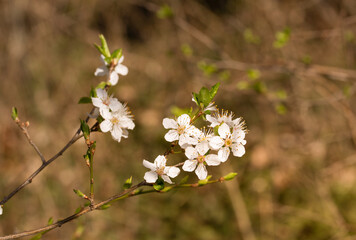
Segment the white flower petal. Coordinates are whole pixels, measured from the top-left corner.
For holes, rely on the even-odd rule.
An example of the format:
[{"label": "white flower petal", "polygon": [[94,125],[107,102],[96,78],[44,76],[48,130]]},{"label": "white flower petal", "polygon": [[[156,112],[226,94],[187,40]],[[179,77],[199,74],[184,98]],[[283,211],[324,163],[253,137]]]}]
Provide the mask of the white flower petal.
[{"label": "white flower petal", "polygon": [[178,140],[179,136],[177,131],[175,130],[169,130],[165,135],[164,137],[166,141],[171,142],[176,141],[174,140]]},{"label": "white flower petal", "polygon": [[167,175],[170,177],[174,178],[179,175],[180,171],[181,170],[177,167],[166,167],[167,169]]},{"label": "white flower petal", "polygon": [[156,182],[158,178],[158,174],[157,173],[153,171],[148,171],[150,172],[146,172],[144,176],[145,181],[148,183],[154,183]]},{"label": "white flower petal", "polygon": [[174,184],[173,183],[170,178],[166,175],[161,175],[162,179],[166,182],[170,184]]},{"label": "white flower petal", "polygon": [[157,156],[154,162],[154,163],[157,167],[158,168],[165,167],[166,165],[167,158],[166,160],[165,156],[161,155],[160,155],[158,156]]},{"label": "white flower petal", "polygon": [[214,127],[218,125],[219,125],[219,124],[216,118],[210,115],[206,115],[206,120],[210,122],[211,122],[211,123],[210,127]]},{"label": "white flower petal", "polygon": [[228,158],[230,153],[230,151],[229,147],[224,147],[220,149],[218,153],[218,156],[221,162],[225,162]]},{"label": "white flower petal", "polygon": [[147,168],[148,168],[153,171],[157,170],[156,169],[155,164],[150,162],[146,160],[143,160],[143,165]]},{"label": "white flower petal", "polygon": [[193,147],[187,147],[185,150],[185,154],[188,158],[189,159],[196,159],[198,157],[198,153],[196,149]]},{"label": "white flower petal", "polygon": [[121,64],[118,64],[115,68],[115,72],[118,74],[120,74],[124,76],[128,74],[128,68],[125,66]]},{"label": "white flower petal", "polygon": [[196,168],[195,172],[199,179],[202,180],[206,179],[208,173],[204,164],[203,163],[199,163],[197,168]]},{"label": "white flower petal", "polygon": [[103,107],[99,108],[100,113],[103,118],[109,120],[113,118],[112,112],[110,112],[108,107],[104,107],[105,105]]},{"label": "white flower petal", "polygon": [[110,75],[109,81],[112,86],[116,85],[119,79],[119,76],[118,75],[114,70]]},{"label": "white flower petal", "polygon": [[204,155],[208,152],[209,148],[209,143],[206,141],[205,141],[198,143],[196,146],[197,152],[198,150],[199,155]]},{"label": "white flower petal", "polygon": [[177,129],[178,127],[178,126],[177,122],[173,119],[168,118],[164,118],[162,123],[163,123],[164,128],[169,129]]},{"label": "white flower petal", "polygon": [[97,98],[93,98],[92,96],[91,100],[92,98],[92,102],[95,107],[102,108],[103,106],[104,105],[105,106],[103,103],[101,99]]},{"label": "white flower petal", "polygon": [[214,154],[210,154],[205,157],[205,163],[206,161],[207,165],[212,166],[216,166],[220,164],[221,162],[218,156],[219,155]]},{"label": "white flower petal", "polygon": [[103,76],[107,74],[108,74],[108,70],[106,66],[100,66],[102,67],[98,67],[95,72],[94,75],[97,76]]},{"label": "white flower petal", "polygon": [[224,123],[219,127],[218,131],[219,135],[223,138],[226,139],[227,137],[230,133],[230,127],[225,123]]},{"label": "white flower petal", "polygon": [[117,98],[111,98],[110,100],[109,107],[113,112],[117,111],[123,108],[123,106],[121,102],[119,102]]},{"label": "white flower petal", "polygon": [[107,93],[104,89],[98,88],[96,91],[97,97],[101,99],[102,101],[107,99],[108,98],[108,94]]},{"label": "white flower petal", "polygon": [[224,140],[220,137],[219,136],[215,136],[211,138],[209,143],[212,149],[217,150],[221,148],[224,144]]},{"label": "white flower petal", "polygon": [[232,144],[231,148],[234,156],[241,157],[245,154],[245,149],[243,145],[239,144]]},{"label": "white flower petal", "polygon": [[120,142],[121,141],[122,133],[122,129],[116,124],[114,124],[111,131],[111,134],[113,138]]},{"label": "white flower petal", "polygon": [[188,114],[182,114],[184,115],[179,116],[177,120],[177,123],[181,126],[188,126],[190,123],[190,118]]},{"label": "white flower petal", "polygon": [[118,63],[121,64],[124,60],[124,56],[122,55],[119,60]]},{"label": "white flower petal", "polygon": [[0,206],[0,215],[4,214],[3,213],[3,209],[1,205]]},{"label": "white flower petal", "polygon": [[100,123],[100,128],[102,132],[106,132],[111,131],[112,127],[112,124],[110,120],[104,120],[104,121]]},{"label": "white flower petal", "polygon": [[190,172],[194,171],[194,169],[195,169],[198,162],[197,160],[186,160],[184,163],[183,167],[181,168],[185,171]]}]

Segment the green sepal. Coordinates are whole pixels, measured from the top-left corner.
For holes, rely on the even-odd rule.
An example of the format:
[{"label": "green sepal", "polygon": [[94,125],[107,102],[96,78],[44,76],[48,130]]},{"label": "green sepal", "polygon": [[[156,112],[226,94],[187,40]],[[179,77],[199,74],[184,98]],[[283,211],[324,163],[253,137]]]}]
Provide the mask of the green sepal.
[{"label": "green sepal", "polygon": [[81,120],[81,130],[83,133],[85,139],[88,139],[90,135],[90,129],[87,123],[85,122],[87,121]]},{"label": "green sepal", "polygon": [[210,175],[208,176],[207,177],[207,178],[203,180],[199,180],[198,183],[199,186],[202,186],[208,184],[209,179],[213,176]]},{"label": "green sepal", "polygon": [[228,174],[223,177],[224,179],[224,180],[228,181],[234,179],[236,177],[237,173],[233,172],[232,172]]},{"label": "green sepal", "polygon": [[107,43],[105,37],[101,34],[100,33],[99,37],[101,41],[101,45],[102,53],[105,57],[106,58],[110,58],[111,56]]},{"label": "green sepal", "polygon": [[90,97],[97,97],[96,90],[96,89],[92,87],[90,91]]},{"label": "green sepal", "polygon": [[17,109],[16,107],[12,107],[12,112],[11,116],[13,120],[16,120],[18,118],[18,114]]},{"label": "green sepal", "polygon": [[126,180],[123,186],[124,189],[129,189],[132,185],[132,176]]},{"label": "green sepal", "polygon": [[89,97],[81,97],[79,101],[78,100],[78,104],[83,104],[92,103],[92,99]]},{"label": "green sepal", "polygon": [[47,225],[52,225],[54,221],[53,217],[50,217],[47,223]]},{"label": "green sepal", "polygon": [[100,210],[105,210],[111,207],[112,206],[108,203],[103,205],[100,207]]},{"label": "green sepal", "polygon": [[77,189],[73,189],[74,193],[78,196],[82,198],[87,198],[87,196],[79,190]]},{"label": "green sepal", "polygon": [[122,56],[122,49],[120,48],[121,49],[117,49],[111,54],[111,58],[114,59],[115,59],[115,58],[119,60]]},{"label": "green sepal", "polygon": [[162,178],[160,177],[159,177],[155,184],[154,183],[153,188],[157,191],[162,191],[160,190],[164,189],[164,182]]}]

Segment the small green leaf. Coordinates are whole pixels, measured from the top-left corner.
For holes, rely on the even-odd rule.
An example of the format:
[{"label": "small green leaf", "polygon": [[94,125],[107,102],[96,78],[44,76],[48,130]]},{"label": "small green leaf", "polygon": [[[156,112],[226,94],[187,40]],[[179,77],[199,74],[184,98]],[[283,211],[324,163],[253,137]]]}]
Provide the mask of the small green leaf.
[{"label": "small green leaf", "polygon": [[105,53],[101,46],[99,46],[96,44],[94,44],[94,45],[101,54],[105,56]]},{"label": "small green leaf", "polygon": [[198,181],[198,185],[201,186],[208,184],[209,179],[213,176],[209,175],[206,179],[202,180],[200,180]]},{"label": "small green leaf", "polygon": [[204,74],[205,75],[209,77],[210,76],[217,71],[217,69],[216,65],[212,64],[208,64],[204,61],[200,61],[199,63],[198,61],[198,68],[202,70]]},{"label": "small green leaf", "polygon": [[266,92],[267,90],[267,86],[261,81],[257,81],[253,86],[254,90],[258,93],[262,93],[261,94]]},{"label": "small green leaf", "polygon": [[250,29],[245,29],[244,34],[244,38],[246,42],[254,44],[259,44],[260,42],[260,37],[254,34],[252,30]]},{"label": "small green leaf", "polygon": [[282,31],[277,32],[275,36],[276,40],[274,41],[273,46],[276,48],[281,48],[285,46],[288,42],[290,38],[291,31],[290,28],[287,27]]},{"label": "small green leaf", "polygon": [[162,178],[160,177],[159,177],[155,184],[154,183],[153,188],[157,191],[162,191],[160,190],[164,189],[164,182]]},{"label": "small green leaf", "polygon": [[112,59],[116,59],[115,58],[119,60],[122,56],[122,49],[121,48],[116,50],[112,53],[112,56],[111,54]]},{"label": "small green leaf", "polygon": [[204,104],[204,106],[208,106],[208,105],[210,102],[210,93],[208,89],[204,87],[203,86],[199,92],[199,98],[200,102]]},{"label": "small green leaf", "polygon": [[81,206],[79,207],[75,210],[75,214],[79,213],[83,208]]},{"label": "small green leaf", "polygon": [[78,196],[82,198],[87,198],[87,196],[79,190],[77,189],[73,189],[74,193]]},{"label": "small green leaf", "polygon": [[95,88],[92,87],[90,91],[90,97],[97,97],[96,91]]},{"label": "small green leaf", "polygon": [[100,89],[98,88],[103,89],[106,87],[107,83],[108,82],[103,82],[105,81],[101,82],[94,88],[96,89]]},{"label": "small green leaf", "polygon": [[157,12],[156,14],[158,18],[163,19],[170,17],[172,17],[173,16],[173,12],[171,8],[171,7],[166,4],[164,4]]},{"label": "small green leaf", "polygon": [[236,87],[240,90],[244,90],[249,88],[249,82],[245,81],[239,81],[236,86],[238,86]]},{"label": "small green leaf", "polygon": [[100,210],[105,210],[111,207],[111,205],[107,203],[107,204],[102,205],[100,208]]},{"label": "small green leaf", "polygon": [[278,99],[283,100],[287,99],[287,94],[285,90],[279,90],[275,93]]},{"label": "small green leaf", "polygon": [[209,103],[211,102],[217,93],[217,92],[219,88],[220,84],[219,82],[217,83],[213,86],[212,87],[209,91],[210,98]]},{"label": "small green leaf", "polygon": [[132,176],[126,180],[123,186],[124,189],[129,189],[132,185]]},{"label": "small green leaf", "polygon": [[101,48],[103,51],[103,55],[107,58],[109,58],[111,55],[105,38],[101,33],[99,36],[99,37],[101,41]]},{"label": "small green leaf", "polygon": [[81,97],[79,101],[78,100],[78,104],[83,104],[92,103],[92,99],[89,97]]},{"label": "small green leaf", "polygon": [[258,80],[256,79],[260,78],[261,74],[259,70],[257,69],[250,69],[248,70],[247,71],[247,75],[249,79],[254,80]]},{"label": "small green leaf", "polygon": [[85,139],[88,139],[90,135],[90,129],[87,123],[85,122],[87,121],[81,120],[81,130],[83,133]]},{"label": "small green leaf", "polygon": [[187,57],[188,57],[192,56],[193,52],[192,48],[187,44],[183,44],[181,47],[181,50],[183,54]]},{"label": "small green leaf", "polygon": [[231,75],[230,71],[226,70],[219,73],[219,79],[222,81],[226,81],[230,79]]},{"label": "small green leaf", "polygon": [[54,221],[52,217],[50,217],[48,221],[47,225],[52,225]]},{"label": "small green leaf", "polygon": [[162,192],[168,192],[173,189],[173,186],[169,186],[165,187],[161,190],[159,191]]},{"label": "small green leaf", "polygon": [[281,115],[282,115],[286,114],[287,110],[287,108],[282,104],[280,103],[276,105],[275,108],[276,112]]},{"label": "small green leaf", "polygon": [[193,93],[193,98],[195,103],[199,106],[200,105],[199,96],[198,94],[193,92],[192,95]]},{"label": "small green leaf", "polygon": [[224,179],[224,180],[228,181],[234,179],[236,177],[237,173],[233,172],[232,172],[228,174],[223,177]]},{"label": "small green leaf", "polygon": [[19,117],[18,116],[17,108],[15,107],[12,108],[12,112],[11,116],[13,120],[15,120]]}]

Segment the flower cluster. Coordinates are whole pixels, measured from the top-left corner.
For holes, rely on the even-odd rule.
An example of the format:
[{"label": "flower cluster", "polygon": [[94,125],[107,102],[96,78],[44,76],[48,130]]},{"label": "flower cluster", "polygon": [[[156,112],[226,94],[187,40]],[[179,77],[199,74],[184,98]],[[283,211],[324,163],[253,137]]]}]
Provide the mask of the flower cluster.
[{"label": "flower cluster", "polygon": [[[230,152],[237,157],[242,157],[245,152],[244,146],[246,143],[245,136],[246,132],[245,125],[241,118],[233,119],[234,114],[226,111],[219,111],[209,103],[209,109],[204,108],[200,111],[200,115],[196,115],[191,118],[188,114],[182,114],[176,120],[168,118],[163,119],[163,127],[170,130],[164,136],[166,141],[178,144],[181,149],[185,151],[186,161],[176,164],[176,166],[182,166],[182,170],[189,172],[194,172],[200,180],[206,179],[208,175],[207,166],[216,166],[228,159]],[[159,176],[168,183],[172,183],[169,177],[175,178],[180,172],[177,167],[170,167],[166,166],[167,158],[159,155],[153,163],[144,160],[143,165],[151,170],[145,174],[144,179],[149,183],[155,183]],[[193,125],[196,118],[205,114],[205,118],[208,124],[202,130]],[[210,114],[206,114],[208,110]]]},{"label": "flower cluster", "polygon": [[[96,88],[96,97],[91,97],[93,105],[99,109],[99,112],[103,120],[100,124],[100,128],[102,132],[109,132],[110,130],[112,136],[116,141],[120,142],[122,137],[127,138],[128,136],[128,129],[131,130],[135,127],[131,113],[126,105],[121,103],[118,99],[108,95],[106,88]],[[106,64],[105,57],[101,54],[101,58],[105,64],[103,67],[97,68],[95,74],[96,76],[109,75],[108,81],[111,85],[115,85],[119,80],[118,74],[125,75],[128,73],[127,67],[121,64],[124,58],[125,57],[121,56],[118,61],[114,61],[109,65]]]}]

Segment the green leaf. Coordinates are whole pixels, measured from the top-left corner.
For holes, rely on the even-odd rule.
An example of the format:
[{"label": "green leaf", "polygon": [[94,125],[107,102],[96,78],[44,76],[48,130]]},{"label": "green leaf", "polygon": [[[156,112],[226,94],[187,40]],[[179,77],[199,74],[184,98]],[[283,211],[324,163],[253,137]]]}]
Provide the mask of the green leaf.
[{"label": "green leaf", "polygon": [[274,41],[273,46],[276,48],[281,48],[285,46],[288,42],[290,38],[291,31],[290,28],[287,27],[282,31],[277,32],[275,36],[276,40]]},{"label": "green leaf", "polygon": [[222,81],[226,81],[230,79],[231,75],[230,71],[226,70],[219,73],[219,79]]},{"label": "green leaf", "polygon": [[18,116],[17,108],[15,107],[12,108],[12,112],[11,116],[13,120],[15,120],[19,117]]},{"label": "green leaf", "polygon": [[244,38],[246,42],[254,44],[259,44],[260,42],[260,37],[254,34],[252,30],[250,29],[245,29],[244,34]]},{"label": "green leaf", "polygon": [[244,90],[249,88],[249,83],[246,81],[240,81],[236,84],[238,85],[236,85],[239,90]]},{"label": "green leaf", "polygon": [[204,104],[205,107],[208,106],[209,102],[210,104],[210,93],[208,89],[204,87],[203,86],[199,92],[199,98],[200,102]]},{"label": "green leaf", "polygon": [[183,44],[181,47],[181,50],[183,54],[187,57],[188,57],[192,56],[193,52],[192,48],[187,44]]},{"label": "green leaf", "polygon": [[83,133],[85,139],[88,139],[90,135],[90,129],[87,123],[85,122],[87,121],[81,120],[81,130]]},{"label": "green leaf", "polygon": [[209,91],[210,99],[209,103],[211,102],[217,93],[217,92],[219,88],[220,84],[219,82],[217,83],[213,86],[212,87]]},{"label": "green leaf", "polygon": [[53,218],[54,217],[50,217],[48,221],[47,225],[52,225],[54,221]]},{"label": "green leaf", "polygon": [[198,94],[193,92],[192,95],[193,93],[193,98],[195,103],[199,106],[200,106],[199,95]]},{"label": "green leaf", "polygon": [[111,54],[112,59],[116,59],[115,58],[119,60],[121,58],[122,54],[122,49],[121,48],[116,50],[112,53],[112,56]]},{"label": "green leaf", "polygon": [[168,192],[173,189],[173,186],[169,186],[165,187],[161,190],[159,191],[162,192]]},{"label": "green leaf", "polygon": [[43,234],[41,233],[40,233],[36,235],[29,240],[37,240],[41,239]]},{"label": "green leaf", "polygon": [[228,181],[234,179],[236,177],[237,173],[233,172],[232,172],[228,174],[223,177],[224,179],[224,180]]},{"label": "green leaf", "polygon": [[188,114],[190,116],[192,112],[192,108],[188,109],[190,108],[180,108],[176,106],[172,106],[170,110],[172,114],[173,114],[177,117],[182,115],[183,114]]},{"label": "green leaf", "polygon": [[89,97],[81,97],[79,101],[78,100],[78,104],[83,104],[92,103],[92,99]]},{"label": "green leaf", "polygon": [[164,189],[164,182],[162,178],[160,177],[159,177],[155,184],[154,183],[153,188],[157,191],[162,191],[160,190]]},{"label": "green leaf", "polygon": [[106,87],[107,83],[108,82],[103,82],[105,81],[101,82],[94,88],[96,89],[100,89],[98,88],[103,89]]},{"label": "green leaf", "polygon": [[87,196],[79,190],[77,189],[73,189],[74,193],[78,196],[82,198],[86,198]]},{"label": "green leaf", "polygon": [[287,110],[287,108],[282,104],[280,103],[276,105],[275,108],[276,112],[281,115],[282,115],[286,114]]},{"label": "green leaf", "polygon": [[92,87],[90,91],[90,97],[97,97],[96,91],[95,88]]},{"label": "green leaf", "polygon": [[124,189],[129,189],[132,185],[132,176],[126,180],[123,186]]},{"label": "green leaf", "polygon": [[247,75],[249,79],[254,80],[258,80],[256,79],[260,78],[261,74],[259,70],[257,69],[250,69],[248,70],[247,71]]},{"label": "green leaf", "polygon": [[103,51],[103,55],[107,58],[109,58],[111,55],[105,38],[101,33],[99,36],[99,37],[101,41],[101,48]]},{"label": "green leaf", "polygon": [[101,54],[105,56],[105,53],[101,46],[99,46],[96,44],[94,44],[94,45]]},{"label": "green leaf", "polygon": [[216,65],[212,64],[208,64],[204,61],[200,61],[199,63],[198,61],[198,68],[202,70],[204,74],[205,75],[209,77],[210,76],[217,71],[217,69]]},{"label": "green leaf", "polygon": [[261,81],[257,81],[253,86],[254,90],[258,93],[262,93],[261,94],[266,92],[267,90],[267,86]]},{"label": "green leaf", "polygon": [[201,186],[208,184],[209,179],[213,176],[209,175],[206,179],[202,180],[200,180],[198,181],[198,185]]},{"label": "green leaf", "polygon": [[79,207],[75,210],[75,214],[79,213],[83,208],[81,206]]},{"label": "green leaf", "polygon": [[157,12],[156,14],[158,18],[163,19],[170,17],[172,17],[173,16],[173,12],[171,8],[171,7],[166,4],[164,4]]}]

